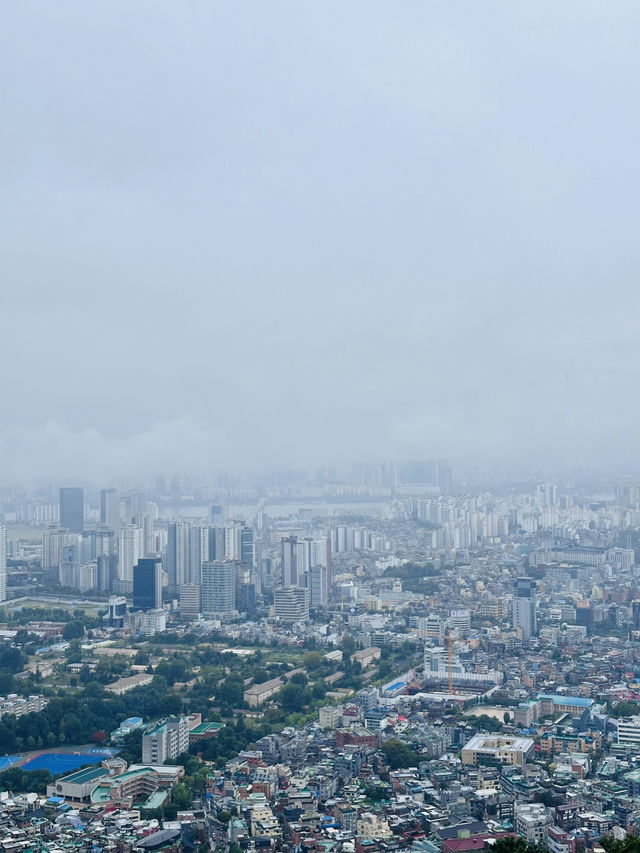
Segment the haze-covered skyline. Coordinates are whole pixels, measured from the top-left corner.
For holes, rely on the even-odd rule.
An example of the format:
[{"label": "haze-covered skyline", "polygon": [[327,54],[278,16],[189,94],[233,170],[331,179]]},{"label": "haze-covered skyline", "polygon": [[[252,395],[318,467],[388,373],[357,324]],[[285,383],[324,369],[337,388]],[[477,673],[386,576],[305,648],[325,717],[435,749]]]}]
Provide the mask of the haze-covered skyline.
[{"label": "haze-covered skyline", "polygon": [[640,68],[636,47],[640,8],[629,2],[353,3],[85,3],[63,0],[55,4],[5,4],[0,44],[4,120],[0,143],[2,192],[3,326],[0,348],[4,368],[0,438],[3,478],[136,476],[152,472],[315,463],[364,459],[448,457],[452,462],[519,462],[543,466],[637,464],[635,389],[638,371],[638,118],[634,108]]}]

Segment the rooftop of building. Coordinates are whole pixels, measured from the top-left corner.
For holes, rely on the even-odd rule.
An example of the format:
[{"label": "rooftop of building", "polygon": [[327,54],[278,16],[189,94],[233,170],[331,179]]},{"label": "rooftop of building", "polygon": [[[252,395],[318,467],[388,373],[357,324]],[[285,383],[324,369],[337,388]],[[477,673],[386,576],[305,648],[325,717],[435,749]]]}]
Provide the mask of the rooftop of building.
[{"label": "rooftop of building", "polygon": [[282,681],[278,676],[277,678],[271,679],[265,682],[259,684],[255,684],[248,688],[246,692],[249,693],[259,693],[282,686]]},{"label": "rooftop of building", "polygon": [[211,722],[205,722],[201,723],[190,730],[190,735],[195,735],[218,731],[226,725],[221,722]]},{"label": "rooftop of building", "polygon": [[516,751],[526,751],[534,745],[534,741],[530,738],[525,737],[478,733],[464,746],[464,749],[477,751],[486,750],[506,749]]},{"label": "rooftop of building", "polygon": [[81,769],[61,778],[57,780],[58,783],[73,784],[84,784],[107,775],[108,775],[108,770],[100,766],[96,767],[92,767]]},{"label": "rooftop of building", "polygon": [[559,704],[587,708],[594,704],[594,700],[589,698],[583,697],[568,696],[557,694],[539,694],[537,699],[542,700],[547,699],[552,700],[555,704]]}]

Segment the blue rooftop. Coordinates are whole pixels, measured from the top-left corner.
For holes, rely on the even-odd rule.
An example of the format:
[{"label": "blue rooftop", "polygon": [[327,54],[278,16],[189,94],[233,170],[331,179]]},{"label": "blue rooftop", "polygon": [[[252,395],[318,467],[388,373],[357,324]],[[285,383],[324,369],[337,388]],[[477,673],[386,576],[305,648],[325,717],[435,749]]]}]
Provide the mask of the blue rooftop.
[{"label": "blue rooftop", "polygon": [[589,698],[566,696],[554,694],[539,694],[537,699],[551,699],[557,704],[570,705],[587,708],[594,704],[594,700]]}]

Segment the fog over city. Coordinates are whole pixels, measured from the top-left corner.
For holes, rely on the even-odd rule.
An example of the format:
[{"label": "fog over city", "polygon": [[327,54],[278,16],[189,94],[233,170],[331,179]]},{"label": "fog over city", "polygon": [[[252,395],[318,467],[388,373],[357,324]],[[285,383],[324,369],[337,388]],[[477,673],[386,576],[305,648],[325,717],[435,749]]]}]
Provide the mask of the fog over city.
[{"label": "fog over city", "polygon": [[4,3],[0,47],[3,127],[0,136],[3,391],[0,427],[1,479],[137,476],[150,473],[367,460],[446,457],[455,464],[515,462],[552,470],[570,466],[637,465],[638,289],[638,153],[639,4],[630,2],[468,2],[445,0],[284,2],[33,2]]}]

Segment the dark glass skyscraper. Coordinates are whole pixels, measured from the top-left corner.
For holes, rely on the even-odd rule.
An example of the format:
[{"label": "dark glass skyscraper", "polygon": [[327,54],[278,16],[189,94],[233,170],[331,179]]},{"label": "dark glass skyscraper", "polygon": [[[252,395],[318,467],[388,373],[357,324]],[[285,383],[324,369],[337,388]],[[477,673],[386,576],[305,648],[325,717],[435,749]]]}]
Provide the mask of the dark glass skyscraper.
[{"label": "dark glass skyscraper", "polygon": [[84,491],[82,487],[66,487],[59,490],[59,519],[60,527],[77,534],[82,534],[84,527]]},{"label": "dark glass skyscraper", "polygon": [[253,567],[255,563],[254,556],[254,532],[252,528],[243,525],[240,535],[240,557],[241,561],[245,562],[251,567]]},{"label": "dark glass skyscraper", "polygon": [[160,558],[143,558],[134,566],[133,589],[133,606],[144,610],[161,608],[162,602],[162,566]]}]

